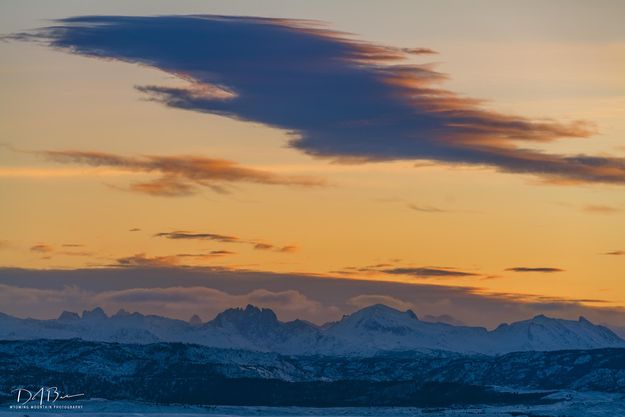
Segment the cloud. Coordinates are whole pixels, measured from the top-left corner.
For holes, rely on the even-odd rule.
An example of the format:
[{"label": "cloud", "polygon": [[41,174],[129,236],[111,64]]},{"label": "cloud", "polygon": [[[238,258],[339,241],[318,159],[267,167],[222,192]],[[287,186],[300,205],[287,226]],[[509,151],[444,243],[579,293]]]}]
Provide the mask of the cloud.
[{"label": "cloud", "polygon": [[617,251],[612,251],[604,253],[604,255],[621,256],[625,256],[625,250],[615,250]]},{"label": "cloud", "polygon": [[86,257],[90,257],[96,255],[92,252],[84,251],[62,251],[56,253],[60,255],[71,256]]},{"label": "cloud", "polygon": [[156,237],[163,237],[168,239],[179,240],[205,240],[222,242],[229,243],[240,242],[240,239],[238,237],[225,235],[221,234],[207,233],[199,233],[184,231],[175,231],[171,232],[160,232],[153,235]]},{"label": "cloud", "polygon": [[372,305],[379,304],[383,304],[402,311],[405,311],[413,308],[412,303],[387,295],[371,294],[369,295],[359,295],[351,298],[347,300],[347,303],[359,309]]},{"label": "cloud", "polygon": [[413,210],[420,212],[429,213],[443,213],[447,211],[433,206],[426,206],[422,205],[408,204],[408,207]]},{"label": "cloud", "polygon": [[54,251],[54,247],[48,244],[43,243],[39,243],[34,245],[30,247],[30,251],[33,252],[43,254],[48,254]]},{"label": "cloud", "polygon": [[623,209],[617,207],[605,205],[588,205],[583,207],[583,211],[590,213],[597,214],[615,214],[623,211]]},{"label": "cloud", "polygon": [[298,251],[299,249],[299,247],[295,245],[289,245],[285,246],[279,247],[277,249],[278,252],[287,253],[293,253]]},{"label": "cloud", "polygon": [[144,173],[158,173],[160,177],[147,181],[130,184],[128,190],[155,196],[174,197],[191,195],[197,193],[199,187],[205,187],[219,193],[228,193],[227,184],[242,182],[275,185],[302,186],[307,187],[327,185],[324,180],[312,177],[279,175],[268,171],[244,167],[228,160],[216,159],[194,156],[146,156],[130,157],[101,152],[92,152],[70,150],[66,151],[48,151],[32,152],[55,162],[114,168]]},{"label": "cloud", "polygon": [[379,270],[387,274],[398,275],[407,275],[421,278],[444,277],[463,277],[478,276],[478,274],[446,268],[418,267],[415,268],[411,267],[395,267],[397,268],[383,269]]},{"label": "cloud", "polygon": [[138,232],[142,230],[139,228],[132,228],[127,231],[132,232]]},{"label": "cloud", "polygon": [[44,259],[51,259],[52,254],[64,256],[70,256],[89,257],[94,255],[93,252],[74,250],[70,250],[73,249],[80,248],[85,245],[79,244],[62,244],[61,247],[67,250],[56,250],[52,245],[45,243],[39,243],[30,247],[30,251],[36,253],[44,255]]},{"label": "cloud", "polygon": [[[38,41],[77,54],[105,59],[113,59],[157,68],[188,81],[188,87],[143,86],[138,89],[168,106],[256,122],[283,129],[291,134],[290,146],[311,155],[346,162],[412,160],[488,166],[504,172],[533,175],[550,183],[625,183],[625,158],[580,154],[561,154],[532,149],[532,145],[567,138],[590,137],[596,130],[590,123],[579,121],[566,123],[543,119],[535,119],[487,110],[477,100],[460,96],[436,85],[447,78],[427,64],[407,63],[407,56],[434,52],[426,48],[393,48],[356,40],[345,34],[322,28],[314,22],[249,17],[196,16],[143,17],[117,16],[91,16],[63,19],[56,25],[26,34],[15,34],[13,38]],[[171,184],[147,184],[142,186],[143,191],[164,189],[176,196],[190,191]],[[292,180],[254,173],[243,177],[248,181],[288,183]],[[196,181],[177,174],[188,185],[195,185]],[[157,161],[141,159],[141,164],[155,165]]]},{"label": "cloud", "polygon": [[298,247],[294,245],[278,246],[271,244],[263,242],[253,243],[254,249],[259,250],[271,250],[276,252],[287,253],[293,253],[298,251]]},{"label": "cloud", "polygon": [[162,267],[167,268],[177,266],[185,266],[185,261],[197,261],[201,262],[234,254],[236,253],[224,250],[216,250],[205,253],[184,253],[172,255],[150,257],[143,253],[136,254],[131,256],[118,258],[113,266],[127,267],[132,268],[158,268]]},{"label": "cloud", "polygon": [[548,273],[563,272],[564,270],[562,269],[550,267],[510,267],[512,268],[507,268],[506,271],[519,272],[531,272]]},{"label": "cloud", "polygon": [[192,240],[215,241],[225,243],[235,243],[251,245],[254,250],[270,250],[283,253],[292,253],[297,251],[297,246],[293,245],[281,246],[277,246],[273,244],[256,240],[246,240],[235,236],[212,233],[202,233],[186,231],[175,231],[171,232],[160,232],[153,235],[156,237],[161,237],[174,240]]},{"label": "cloud", "polygon": [[451,277],[464,277],[481,276],[478,274],[459,270],[454,268],[444,267],[424,267],[398,266],[399,260],[395,260],[390,263],[383,263],[359,267],[349,266],[334,272],[341,274],[377,273],[393,275],[405,275],[420,278],[434,278],[438,277],[442,278]]}]

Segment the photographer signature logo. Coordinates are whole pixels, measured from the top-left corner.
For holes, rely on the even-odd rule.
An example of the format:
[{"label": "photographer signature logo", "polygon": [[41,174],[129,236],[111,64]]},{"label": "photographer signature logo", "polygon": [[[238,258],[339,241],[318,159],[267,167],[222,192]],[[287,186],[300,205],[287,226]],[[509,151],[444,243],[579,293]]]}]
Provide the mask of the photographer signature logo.
[{"label": "photographer signature logo", "polygon": [[59,391],[58,387],[53,386],[51,387],[41,387],[34,390],[30,390],[22,387],[12,390],[11,393],[16,395],[16,400],[17,404],[25,405],[30,403],[42,406],[45,404],[53,404],[59,401],[66,400],[79,399],[80,397],[84,397],[85,393],[75,394],[66,394]]}]

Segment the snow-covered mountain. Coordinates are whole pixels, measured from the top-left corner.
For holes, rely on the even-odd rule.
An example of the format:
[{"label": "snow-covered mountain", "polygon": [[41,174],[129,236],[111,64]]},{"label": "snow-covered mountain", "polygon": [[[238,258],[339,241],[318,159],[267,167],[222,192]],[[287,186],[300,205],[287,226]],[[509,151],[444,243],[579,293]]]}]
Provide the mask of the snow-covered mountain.
[{"label": "snow-covered mountain", "polygon": [[335,322],[320,326],[301,320],[280,322],[272,310],[253,307],[227,309],[210,321],[203,324],[196,315],[189,322],[157,316],[121,311],[109,317],[99,308],[79,314],[64,311],[56,320],[19,319],[0,313],[0,339],[11,340],[80,338],[85,340],[143,344],[159,342],[184,342],[213,347],[297,355],[370,355],[391,351],[429,351],[440,350],[464,353],[499,354],[518,351],[548,351],[570,349],[589,349],[613,347],[625,347],[625,341],[605,327],[596,325],[583,318],[576,321],[549,318],[541,315],[528,320],[502,325],[491,331],[481,327],[457,326],[451,324],[422,321],[410,310],[404,312],[379,304],[362,309]]}]

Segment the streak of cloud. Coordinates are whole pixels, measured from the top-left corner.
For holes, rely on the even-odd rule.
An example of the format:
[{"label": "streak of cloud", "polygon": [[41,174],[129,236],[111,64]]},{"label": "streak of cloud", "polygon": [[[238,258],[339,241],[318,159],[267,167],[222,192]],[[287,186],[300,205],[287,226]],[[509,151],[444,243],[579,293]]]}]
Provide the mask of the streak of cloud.
[{"label": "streak of cloud", "polygon": [[586,213],[601,214],[615,214],[624,211],[621,208],[607,205],[588,205],[583,207],[583,211],[588,212]]},{"label": "streak of cloud", "polygon": [[421,267],[414,268],[410,267],[395,267],[397,268],[383,269],[381,271],[382,273],[396,275],[406,275],[420,278],[453,277],[469,277],[478,276],[478,274],[453,269],[443,268]]},{"label": "streak of cloud", "polygon": [[172,232],[160,232],[153,235],[156,237],[163,237],[168,239],[179,240],[206,240],[222,242],[229,243],[239,242],[240,240],[238,237],[220,234],[210,233],[199,233],[184,231],[174,231]]},{"label": "streak of cloud", "polygon": [[425,213],[443,213],[448,211],[446,210],[432,206],[419,205],[413,204],[408,204],[408,207],[412,210]]},{"label": "streak of cloud", "polygon": [[481,275],[475,273],[463,271],[454,268],[442,267],[432,267],[428,266],[424,267],[400,266],[394,261],[393,263],[383,263],[359,267],[351,266],[335,272],[342,274],[377,273],[392,275],[403,275],[418,278],[449,278],[476,277]]},{"label": "streak of cloud", "polygon": [[311,187],[323,186],[327,184],[323,179],[312,177],[282,175],[263,170],[245,167],[228,160],[216,159],[194,156],[146,156],[130,157],[101,152],[92,152],[69,150],[67,151],[51,151],[33,152],[58,163],[86,165],[96,167],[107,167],[143,173],[155,173],[161,176],[148,181],[131,183],[128,189],[132,191],[157,196],[172,197],[187,196],[197,193],[199,187],[208,188],[215,192],[228,193],[227,185],[235,183],[256,183],[260,184]]},{"label": "streak of cloud", "polygon": [[534,272],[541,273],[550,273],[563,272],[564,270],[559,268],[549,267],[524,267],[520,266],[522,267],[515,267],[507,268],[506,271],[525,273],[530,273]]},{"label": "streak of cloud", "polygon": [[271,251],[269,250],[283,253],[292,253],[297,251],[297,246],[294,245],[280,246],[262,241],[250,239],[242,239],[236,236],[212,233],[202,233],[187,231],[174,231],[170,232],[160,232],[155,234],[154,237],[159,237],[174,240],[189,240],[212,241],[227,243],[249,244],[254,250]]},{"label": "streak of cloud", "polygon": [[39,243],[30,247],[30,251],[33,252],[43,254],[48,254],[54,251],[54,247],[51,245],[43,243]]},{"label": "streak of cloud", "polygon": [[113,266],[136,268],[166,268],[178,266],[187,266],[184,261],[189,261],[202,262],[234,254],[233,252],[222,250],[217,250],[204,253],[184,253],[172,255],[158,256],[148,256],[144,253],[139,253],[131,256],[118,258]]}]

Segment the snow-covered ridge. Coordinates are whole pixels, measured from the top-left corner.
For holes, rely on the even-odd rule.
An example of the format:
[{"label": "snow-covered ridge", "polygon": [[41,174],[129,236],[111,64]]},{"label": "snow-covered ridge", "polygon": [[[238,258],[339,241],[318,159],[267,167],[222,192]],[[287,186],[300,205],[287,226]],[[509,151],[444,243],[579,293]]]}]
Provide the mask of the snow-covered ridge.
[{"label": "snow-covered ridge", "polygon": [[578,321],[549,318],[541,315],[528,320],[502,325],[491,331],[481,327],[460,326],[422,321],[410,310],[404,312],[379,304],[362,309],[335,322],[319,326],[300,320],[280,322],[272,310],[253,307],[227,309],[212,320],[204,323],[195,315],[189,322],[158,316],[127,312],[122,310],[109,318],[100,307],[82,313],[64,312],[55,320],[20,319],[0,313],[0,339],[12,340],[81,338],[85,340],[144,344],[158,342],[182,342],[220,348],[229,348],[294,355],[372,355],[380,352],[397,351],[422,351],[441,350],[464,353],[499,354],[518,351],[548,351],[570,349],[591,349],[613,347],[625,347],[625,341],[606,327],[596,325],[581,317]]}]

